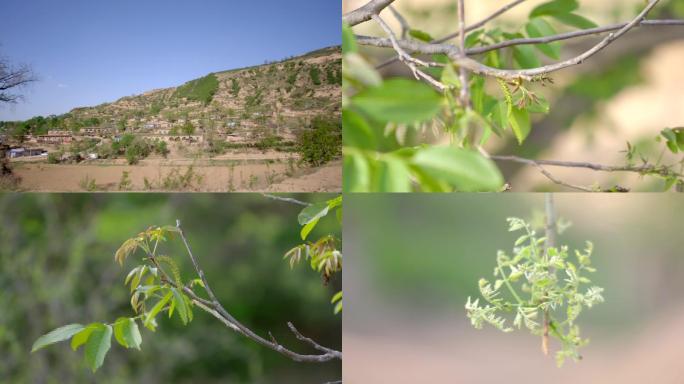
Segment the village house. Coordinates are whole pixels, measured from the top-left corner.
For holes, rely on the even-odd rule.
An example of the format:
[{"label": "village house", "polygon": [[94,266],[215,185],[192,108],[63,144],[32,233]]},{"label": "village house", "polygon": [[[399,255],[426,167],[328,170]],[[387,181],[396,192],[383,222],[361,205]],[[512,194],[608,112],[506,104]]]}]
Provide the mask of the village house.
[{"label": "village house", "polygon": [[111,134],[113,130],[111,128],[105,127],[84,127],[86,128],[81,128],[80,133],[85,136],[96,137],[102,137],[107,136]]},{"label": "village house", "polygon": [[49,130],[47,135],[36,135],[36,142],[39,143],[60,144],[69,143],[73,141],[73,137],[70,131],[62,130]]}]

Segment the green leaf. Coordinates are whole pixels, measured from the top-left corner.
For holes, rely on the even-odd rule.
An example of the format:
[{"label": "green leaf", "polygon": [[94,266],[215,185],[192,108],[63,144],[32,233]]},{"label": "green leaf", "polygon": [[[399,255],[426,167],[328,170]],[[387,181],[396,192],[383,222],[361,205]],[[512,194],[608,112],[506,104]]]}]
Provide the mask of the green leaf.
[{"label": "green leaf", "polygon": [[421,30],[416,29],[412,29],[410,30],[409,31],[409,35],[414,38],[421,41],[426,42],[430,42],[434,40],[430,34]]},{"label": "green leaf", "polygon": [[58,328],[40,337],[33,343],[32,347],[31,352],[38,350],[46,346],[71,338],[75,334],[79,332],[85,328],[80,324],[70,324]]},{"label": "green leaf", "polygon": [[558,14],[550,15],[560,22],[567,25],[583,29],[588,29],[597,27],[598,25],[582,16],[572,13],[567,13],[565,14]]},{"label": "green leaf", "polygon": [[147,314],[145,318],[144,322],[146,326],[149,324],[153,324],[152,321],[168,302],[171,298],[173,294],[169,291],[163,298],[159,300]]},{"label": "green leaf", "polygon": [[555,0],[540,5],[536,7],[532,10],[530,14],[530,18],[547,15],[566,14],[578,9],[579,5],[576,0]]},{"label": "green leaf", "polygon": [[380,86],[367,89],[352,98],[352,102],[360,109],[376,120],[385,122],[412,123],[424,121],[431,119],[440,111],[442,104],[442,97],[429,86],[422,82],[400,78],[394,78],[386,81]]},{"label": "green leaf", "polygon": [[358,51],[358,47],[355,39],[354,34],[351,28],[347,23],[343,23],[342,30],[342,50],[343,54],[354,53]]},{"label": "green leaf", "polygon": [[298,221],[300,225],[304,225],[316,219],[318,219],[327,215],[329,208],[327,202],[321,202],[312,204],[302,209],[298,215]]},{"label": "green leaf", "polygon": [[474,46],[480,42],[480,39],[484,32],[484,29],[481,29],[474,31],[467,35],[466,34],[465,45],[466,48],[470,48]]},{"label": "green leaf", "polygon": [[136,322],[133,318],[128,318],[120,317],[114,324],[114,335],[119,344],[127,348],[131,348],[140,349],[140,345],[142,341],[138,326]]},{"label": "green leaf", "polygon": [[343,192],[368,192],[370,187],[370,182],[371,178],[370,173],[370,166],[366,158],[358,151],[345,147],[343,150],[344,155],[343,166]]},{"label": "green leaf", "polygon": [[460,88],[461,84],[459,76],[456,72],[452,64],[448,63],[444,68],[442,72],[440,80],[444,84],[451,87]]},{"label": "green leaf", "polygon": [[550,109],[550,107],[549,103],[544,97],[540,95],[536,95],[537,100],[526,107],[526,110],[530,113],[541,113],[545,114],[549,113]]},{"label": "green leaf", "polygon": [[512,113],[509,119],[509,122],[514,133],[517,139],[519,144],[522,144],[525,139],[529,134],[531,130],[531,125],[530,121],[529,114],[526,110],[522,110],[517,108],[513,108]]},{"label": "green leaf", "polygon": [[308,235],[318,222],[320,218],[324,217],[328,213],[329,209],[327,202],[322,203],[317,203],[306,207],[300,212],[298,216],[298,220],[299,224],[304,226],[301,230],[301,236],[304,241]]},{"label": "green leaf", "polygon": [[94,372],[101,366],[107,353],[111,346],[112,327],[109,325],[99,324],[92,332],[85,346],[85,360],[92,370]]},{"label": "green leaf", "polygon": [[452,147],[436,147],[428,147],[418,152],[413,159],[412,163],[437,180],[443,180],[454,186],[458,191],[499,191],[504,183],[501,173],[493,162],[478,153],[463,149]]},{"label": "green leaf", "polygon": [[[542,18],[535,18],[526,23],[526,30],[529,36],[533,38],[543,37],[556,34],[556,32],[552,26]],[[546,55],[556,60],[560,58],[560,43],[556,42],[535,45],[536,48]]]},{"label": "green leaf", "polygon": [[301,235],[302,240],[305,240],[309,234],[313,229],[315,227],[319,220],[319,218],[317,218],[305,224],[302,228],[300,232],[300,237]]},{"label": "green leaf", "polygon": [[373,178],[374,191],[379,192],[411,192],[410,172],[409,169],[402,158],[394,155],[385,155],[378,161]]},{"label": "green leaf", "polygon": [[541,62],[536,55],[534,47],[529,45],[519,45],[513,47],[513,57],[517,64],[522,68],[527,69],[532,68],[536,68],[541,66]]},{"label": "green leaf", "polygon": [[378,72],[362,57],[357,53],[349,53],[343,56],[343,63],[342,68],[343,76],[345,79],[360,83],[366,86],[376,86],[382,84],[382,79]]},{"label": "green leaf", "polygon": [[363,149],[367,149],[372,150],[376,149],[378,144],[376,138],[376,134],[366,120],[359,114],[353,111],[344,108],[342,112],[343,140],[343,145]]},{"label": "green leaf", "polygon": [[175,288],[170,288],[174,296],[174,302],[176,303],[176,307],[179,315],[184,325],[188,323],[188,312],[187,305],[183,297],[183,294]]},{"label": "green leaf", "polygon": [[92,331],[98,327],[104,325],[101,323],[91,323],[82,330],[73,336],[71,342],[71,347],[74,351],[78,349],[82,345],[86,343]]}]

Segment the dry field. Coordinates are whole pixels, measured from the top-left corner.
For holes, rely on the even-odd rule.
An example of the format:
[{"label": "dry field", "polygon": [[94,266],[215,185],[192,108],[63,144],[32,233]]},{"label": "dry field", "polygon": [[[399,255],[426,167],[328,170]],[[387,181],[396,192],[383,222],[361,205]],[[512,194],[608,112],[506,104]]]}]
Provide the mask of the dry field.
[{"label": "dry field", "polygon": [[128,165],[123,159],[111,160],[97,160],[75,164],[48,164],[44,161],[17,161],[12,163],[14,174],[20,177],[19,189],[25,191],[58,192],[103,191],[189,191],[216,192],[244,191],[299,192],[332,192],[341,190],[342,182],[341,162],[337,161],[318,168],[297,167],[297,158],[290,155],[270,156],[266,154],[255,153],[237,158],[227,155],[209,159],[146,159],[135,165]]}]

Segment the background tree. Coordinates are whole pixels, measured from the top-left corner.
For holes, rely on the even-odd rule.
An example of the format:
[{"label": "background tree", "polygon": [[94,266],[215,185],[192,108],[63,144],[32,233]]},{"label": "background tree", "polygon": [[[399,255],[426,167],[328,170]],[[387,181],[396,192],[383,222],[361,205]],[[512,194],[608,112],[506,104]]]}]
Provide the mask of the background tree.
[{"label": "background tree", "polygon": [[15,103],[22,99],[22,95],[15,93],[18,89],[28,84],[37,80],[37,78],[29,66],[24,64],[17,66],[12,65],[7,58],[0,57],[0,103]]}]

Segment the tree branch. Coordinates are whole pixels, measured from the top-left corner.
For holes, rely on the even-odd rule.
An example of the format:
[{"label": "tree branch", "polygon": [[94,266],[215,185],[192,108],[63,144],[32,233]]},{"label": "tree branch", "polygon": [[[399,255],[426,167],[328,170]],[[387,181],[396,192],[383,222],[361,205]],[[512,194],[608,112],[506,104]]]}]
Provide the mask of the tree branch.
[{"label": "tree branch", "polygon": [[[459,70],[460,80],[461,85],[460,94],[461,105],[465,109],[469,108],[470,102],[469,90],[468,85],[468,76],[466,68],[460,66]],[[458,0],[458,4],[459,32],[459,48],[460,52],[465,52],[465,11],[464,0]]]},{"label": "tree branch", "polygon": [[[603,165],[594,163],[550,160],[535,160],[514,156],[491,155],[490,158],[496,161],[509,161],[534,166],[546,177],[553,182],[570,188],[587,192],[594,192],[598,190],[581,186],[570,184],[556,178],[543,168],[544,165],[553,166],[575,168],[583,168],[596,171],[609,172],[631,172],[643,175],[648,174],[655,174],[664,177],[675,177],[679,178],[684,177],[684,175],[671,170],[669,166],[656,166],[649,164],[645,164],[637,166],[628,165],[620,166]],[[626,192],[628,191],[625,187],[616,186],[615,189],[620,192]]]},{"label": "tree branch", "polygon": [[[466,33],[481,27],[490,21],[498,17],[509,10],[525,1],[526,0],[516,0],[504,6],[485,18],[469,26],[465,27],[464,31],[460,30],[452,34],[446,36],[442,38],[433,40],[429,43],[442,43],[459,36],[463,33]],[[397,61],[399,57],[394,57],[376,66],[376,69],[380,69]]]},{"label": "tree branch", "polygon": [[[471,48],[466,50],[466,55],[475,55],[512,46],[521,45],[539,44],[548,43],[593,35],[619,30],[624,27],[629,23],[622,23],[599,27],[575,31],[536,38],[525,38],[513,39],[494,44],[481,47]],[[663,20],[643,20],[633,27],[650,26],[684,26],[684,20],[676,20],[667,19]]]},{"label": "tree branch", "polygon": [[343,22],[348,24],[349,26],[353,26],[370,20],[373,15],[378,15],[382,10],[390,5],[395,0],[371,0],[366,4],[359,8],[348,13],[342,16]]},{"label": "tree branch", "polygon": [[615,32],[611,33],[591,48],[581,54],[566,60],[537,68],[516,70],[510,69],[500,69],[487,66],[467,57],[465,52],[450,44],[425,43],[403,40],[399,41],[360,36],[356,39],[359,44],[394,48],[398,46],[403,50],[407,50],[415,53],[432,54],[440,53],[445,54],[457,65],[477,74],[509,80],[523,79],[528,81],[565,68],[579,64],[602,50],[641,22],[660,0],[650,0],[641,12],[631,21],[627,23]]},{"label": "tree branch", "polygon": [[372,15],[371,18],[377,22],[388,35],[392,46],[397,53],[400,61],[402,61],[411,71],[417,80],[423,78],[441,91],[445,90],[447,87],[443,84],[417,68],[416,65],[428,67],[438,65],[435,63],[424,62],[411,56],[402,49],[398,43],[398,41],[394,33],[379,15]]},{"label": "tree branch", "polygon": [[[214,294],[204,274],[192,252],[186,239],[179,220],[177,220],[177,226],[181,238],[186,248],[195,270],[199,276],[210,299],[208,302],[199,298],[193,293],[192,299],[195,304],[221,321],[228,327],[244,336],[289,358],[294,361],[301,362],[324,362],[336,359],[342,360],[342,352],[321,346],[312,340],[301,335],[291,323],[287,324],[298,339],[304,341],[323,353],[322,354],[310,355],[300,354],[290,350],[274,340],[270,341],[265,339],[258,335],[235,319],[220,303]],[[193,291],[186,287],[185,291]]]},{"label": "tree branch", "polygon": [[293,198],[283,197],[271,194],[263,193],[261,195],[267,198],[279,201],[291,203],[303,206],[309,206],[312,204],[310,203],[304,202]]}]

